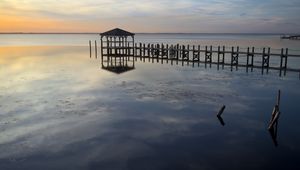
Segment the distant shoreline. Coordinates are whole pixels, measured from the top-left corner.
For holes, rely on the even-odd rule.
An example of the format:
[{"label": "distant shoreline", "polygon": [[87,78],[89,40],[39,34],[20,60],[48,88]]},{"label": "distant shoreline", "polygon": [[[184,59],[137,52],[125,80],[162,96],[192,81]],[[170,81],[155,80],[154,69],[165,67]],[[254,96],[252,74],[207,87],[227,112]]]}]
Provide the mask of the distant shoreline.
[{"label": "distant shoreline", "polygon": [[[147,33],[139,32],[134,34],[195,34],[212,35],[295,35],[298,33],[168,33],[160,32],[154,33],[156,32],[151,33]],[[36,34],[100,34],[100,32],[98,33],[92,32],[76,32],[72,33],[68,32],[56,32],[58,33],[50,32],[0,32],[0,36],[2,34]]]},{"label": "distant shoreline", "polygon": [[99,33],[83,33],[85,32],[81,33],[70,33],[64,32],[66,33],[62,32],[58,33],[54,33],[48,32],[50,33],[46,33],[40,32],[42,33],[37,32],[35,33],[27,32],[29,33],[25,32],[13,32],[3,33],[4,32],[0,33],[1,34],[101,34]]}]

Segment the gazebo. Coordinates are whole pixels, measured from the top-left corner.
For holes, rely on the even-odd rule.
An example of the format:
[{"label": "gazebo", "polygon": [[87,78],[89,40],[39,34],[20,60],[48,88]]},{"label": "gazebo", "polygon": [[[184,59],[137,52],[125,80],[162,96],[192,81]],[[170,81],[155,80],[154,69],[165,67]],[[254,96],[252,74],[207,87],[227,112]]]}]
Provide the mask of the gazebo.
[{"label": "gazebo", "polygon": [[101,40],[101,56],[102,68],[117,73],[119,73],[134,69],[134,35],[136,34],[117,28],[114,29],[100,34]]}]

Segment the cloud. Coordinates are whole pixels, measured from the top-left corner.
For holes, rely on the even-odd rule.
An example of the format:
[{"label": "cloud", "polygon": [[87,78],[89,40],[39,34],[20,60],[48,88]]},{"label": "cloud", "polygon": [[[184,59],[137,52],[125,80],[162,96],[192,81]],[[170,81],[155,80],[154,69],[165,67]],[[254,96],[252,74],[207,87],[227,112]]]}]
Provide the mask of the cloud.
[{"label": "cloud", "polygon": [[[140,28],[145,27],[141,30],[132,30],[138,32],[184,32],[188,31],[195,32],[229,32],[232,30],[224,29],[232,24],[241,25],[245,22],[250,21],[255,25],[260,25],[263,18],[274,21],[278,18],[282,19],[272,23],[274,27],[284,23],[300,23],[300,18],[298,14],[300,10],[300,2],[293,0],[282,1],[276,0],[269,0],[261,2],[257,0],[252,1],[240,0],[228,0],[230,1],[215,0],[211,1],[207,0],[200,1],[192,0],[154,0],[150,1],[146,0],[126,0],[88,0],[84,1],[62,0],[29,0],[25,1],[9,0],[4,0],[0,2],[0,19],[7,16],[19,18],[40,19],[45,19],[59,21],[63,21],[68,25],[77,24],[78,30],[82,30],[80,26],[85,25],[96,30],[104,31],[104,29],[116,26],[127,28]],[[261,32],[271,31],[276,32],[275,28],[270,30],[257,26],[257,30]],[[290,25],[286,28],[280,27],[284,30],[299,30],[300,28]],[[247,26],[239,29],[239,33],[247,30]],[[149,23],[156,26],[153,29]]]}]

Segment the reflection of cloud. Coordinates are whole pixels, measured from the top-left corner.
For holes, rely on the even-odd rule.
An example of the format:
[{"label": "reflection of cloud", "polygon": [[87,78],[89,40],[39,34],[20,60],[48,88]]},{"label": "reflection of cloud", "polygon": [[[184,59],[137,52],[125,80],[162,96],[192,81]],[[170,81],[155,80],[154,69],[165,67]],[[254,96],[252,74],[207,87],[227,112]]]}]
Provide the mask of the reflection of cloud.
[{"label": "reflection of cloud", "polygon": [[241,18],[242,16],[246,16],[248,14],[246,13],[242,13],[240,14]]},{"label": "reflection of cloud", "polygon": [[[13,66],[22,56],[2,60],[7,73],[0,72],[0,80],[15,79],[13,75],[25,73],[24,77],[31,76],[31,72],[24,71],[29,70],[43,74],[51,70],[51,74],[38,80],[30,79],[22,83],[10,82],[7,87],[9,94],[0,87],[1,102],[0,123],[0,165],[14,166],[23,165],[28,169],[50,165],[49,169],[57,169],[63,167],[74,169],[80,168],[85,169],[146,169],[150,162],[153,169],[163,169],[177,167],[206,167],[218,169],[235,158],[239,164],[234,167],[246,165],[244,161],[266,152],[259,150],[257,146],[264,148],[265,143],[255,134],[263,132],[264,128],[262,121],[255,116],[261,113],[250,114],[247,106],[256,103],[262,103],[251,97],[257,95],[261,98],[263,94],[247,94],[245,88],[251,93],[258,89],[269,90],[283,82],[260,77],[255,81],[244,74],[236,77],[225,71],[216,73],[212,70],[205,71],[200,68],[180,67],[164,65],[137,63],[137,70],[121,76],[113,75],[99,69],[98,61],[90,60],[83,50],[68,52],[75,49],[68,47],[64,51],[52,46],[50,51],[43,52],[37,49],[31,56],[32,65],[24,65],[15,70]],[[222,102],[227,105],[224,115],[226,126],[221,129],[215,115]],[[26,88],[26,92],[22,91],[15,91],[13,85]],[[216,155],[223,164],[215,165]],[[268,82],[271,88],[260,88]],[[259,110],[257,106],[250,111]],[[240,158],[241,153],[247,156]],[[35,59],[43,56],[43,60]],[[298,82],[292,85],[298,87]],[[244,114],[235,114],[240,111]],[[254,146],[253,141],[258,142]]]},{"label": "reflection of cloud", "polygon": [[[223,104],[224,100],[229,98],[232,100],[238,101],[230,104],[236,108],[235,112],[243,112],[247,107],[237,100],[246,100],[238,95],[236,93],[231,87],[225,84],[219,82],[230,78],[228,77],[219,77],[216,75],[202,75],[201,77],[196,79],[194,78],[190,79],[186,78],[179,80],[152,80],[152,82],[143,83],[143,81],[129,81],[131,82],[122,81],[121,84],[116,83],[116,85],[112,88],[121,88],[123,92],[132,97],[136,100],[142,102],[147,102],[160,101],[167,104],[171,105],[172,109],[180,110],[184,108],[189,106],[189,103],[194,103],[198,105],[207,105],[218,106]],[[218,80],[218,84],[210,83]],[[190,74],[187,72],[181,72],[184,74]],[[172,78],[172,73],[168,73]],[[179,71],[178,74],[182,74]]]}]

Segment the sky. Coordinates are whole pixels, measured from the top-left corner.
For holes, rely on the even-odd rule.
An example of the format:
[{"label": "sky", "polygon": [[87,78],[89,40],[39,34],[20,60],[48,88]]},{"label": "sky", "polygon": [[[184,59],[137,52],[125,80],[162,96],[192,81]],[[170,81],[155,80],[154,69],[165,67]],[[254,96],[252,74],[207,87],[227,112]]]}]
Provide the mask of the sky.
[{"label": "sky", "polygon": [[159,32],[178,33],[300,33],[300,0],[0,0],[0,32],[94,32],[99,33],[118,27],[133,32],[148,32],[155,33]]}]

